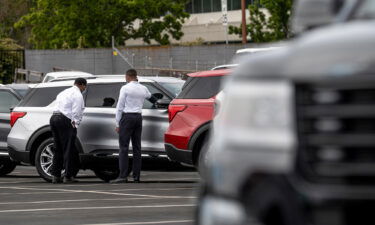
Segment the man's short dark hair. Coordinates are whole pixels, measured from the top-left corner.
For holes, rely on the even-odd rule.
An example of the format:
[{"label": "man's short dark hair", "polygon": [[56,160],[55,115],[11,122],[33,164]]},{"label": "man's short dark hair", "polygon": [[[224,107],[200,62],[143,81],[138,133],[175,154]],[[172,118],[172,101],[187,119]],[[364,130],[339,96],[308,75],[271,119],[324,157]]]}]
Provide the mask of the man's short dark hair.
[{"label": "man's short dark hair", "polygon": [[126,71],[126,75],[132,77],[137,77],[137,71],[134,69],[130,69]]},{"label": "man's short dark hair", "polygon": [[75,79],[75,80],[74,84],[77,85],[82,85],[86,86],[87,84],[87,80],[84,78],[79,78]]}]

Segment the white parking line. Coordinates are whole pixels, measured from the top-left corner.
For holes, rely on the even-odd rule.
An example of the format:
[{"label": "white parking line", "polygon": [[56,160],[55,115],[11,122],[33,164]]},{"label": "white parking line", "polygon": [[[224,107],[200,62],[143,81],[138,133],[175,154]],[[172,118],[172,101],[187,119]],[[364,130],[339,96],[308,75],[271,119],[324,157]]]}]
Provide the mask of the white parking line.
[{"label": "white parking line", "polygon": [[[58,189],[54,189],[50,188],[46,189],[40,188],[36,188],[18,187],[0,187],[1,190],[1,188],[5,189],[26,190],[35,190],[40,191],[44,190],[49,191],[59,191],[67,193],[84,193],[103,194],[107,195],[124,196],[142,197],[155,198],[160,198],[158,199],[167,198],[186,198],[186,196],[168,196],[152,195],[134,194],[118,193],[103,191],[98,191],[82,190],[78,190]],[[190,198],[196,198],[192,196],[191,196]]]},{"label": "white parking line", "polygon": [[187,190],[198,189],[198,187],[194,188],[196,187],[190,187],[188,188],[149,188],[129,189],[126,188],[122,189],[113,189],[110,191],[148,191],[152,190],[159,191],[165,191],[182,190]]},{"label": "white parking line", "polygon": [[173,221],[162,221],[144,222],[134,222],[118,223],[114,223],[96,224],[81,224],[84,225],[141,225],[146,224],[144,225],[151,224],[168,224],[185,223],[190,223],[194,221],[192,220],[177,220]]},{"label": "white parking line", "polygon": [[94,207],[81,207],[61,208],[49,208],[29,209],[22,209],[4,210],[0,210],[0,213],[8,213],[29,212],[48,211],[58,211],[77,210],[87,210],[106,209],[128,209],[147,208],[165,208],[184,207],[194,207],[197,205],[193,204],[186,204],[184,205],[154,205],[134,206],[114,206]]},{"label": "white parking line", "polygon": [[10,192],[0,193],[0,195],[12,195],[16,194],[19,195],[28,195],[43,194],[66,194],[66,192],[62,192],[60,191],[58,192],[20,192],[22,193],[16,192]]},{"label": "white parking line", "polygon": [[[1,202],[0,205],[8,205],[27,204],[37,204],[56,203],[76,202],[80,202],[99,201],[119,201],[138,200],[149,200],[154,199],[152,200],[159,199],[174,199],[177,197],[173,196],[170,198],[166,197],[158,198],[148,198],[144,197],[140,198],[121,198],[101,199],[83,199],[65,200],[67,199],[62,200],[58,200],[40,201],[36,201],[16,202]],[[198,197],[192,196],[178,196],[179,198],[184,199],[195,199]]]}]

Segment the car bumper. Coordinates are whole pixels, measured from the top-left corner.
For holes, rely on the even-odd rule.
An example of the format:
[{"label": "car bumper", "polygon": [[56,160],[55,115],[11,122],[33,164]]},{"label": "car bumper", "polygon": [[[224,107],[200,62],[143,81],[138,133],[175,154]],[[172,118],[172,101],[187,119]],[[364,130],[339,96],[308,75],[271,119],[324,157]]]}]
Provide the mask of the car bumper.
[{"label": "car bumper", "polygon": [[168,156],[172,161],[176,161],[182,163],[190,165],[193,165],[192,156],[192,150],[179,149],[174,146],[175,145],[169,144],[165,144],[165,149]]},{"label": "car bumper", "polygon": [[9,159],[10,158],[9,155],[8,150],[6,149],[0,148],[0,159]]},{"label": "car bumper", "polygon": [[246,218],[246,214],[241,204],[236,201],[232,199],[223,198],[216,196],[206,196],[201,199],[201,202],[197,216],[196,221],[198,225],[245,225]]},{"label": "car bumper", "polygon": [[9,156],[11,160],[16,162],[19,163],[31,164],[30,159],[30,153],[26,151],[18,151],[14,148],[10,146],[8,146],[8,150]]}]

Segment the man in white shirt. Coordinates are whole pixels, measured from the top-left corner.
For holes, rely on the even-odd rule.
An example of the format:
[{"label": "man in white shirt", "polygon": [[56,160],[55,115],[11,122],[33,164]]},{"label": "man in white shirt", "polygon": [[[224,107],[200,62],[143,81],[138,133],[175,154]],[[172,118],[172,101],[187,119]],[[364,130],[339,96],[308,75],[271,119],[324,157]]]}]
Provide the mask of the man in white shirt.
[{"label": "man in white shirt", "polygon": [[116,109],[116,130],[119,134],[119,143],[120,147],[119,158],[119,165],[120,173],[118,178],[110,183],[126,183],[128,174],[128,153],[130,140],[132,141],[133,159],[133,174],[134,182],[140,182],[141,160],[141,144],[142,122],[142,108],[145,99],[151,99],[151,101],[155,101],[148,89],[144,86],[138,83],[137,74],[136,70],[131,69],[126,72],[126,80],[127,84],[122,87],[120,91],[119,98]]},{"label": "man in white shirt", "polygon": [[[53,161],[51,170],[52,178],[52,183],[73,183],[78,181],[73,178],[79,169],[78,157],[78,153],[75,147],[75,143],[77,132],[77,128],[80,124],[83,116],[84,106],[84,101],[82,93],[86,88],[87,82],[85,78],[77,78],[74,83],[73,87],[66,89],[58,94],[56,98],[56,104],[54,112],[50,120],[50,124],[55,144]],[[63,181],[61,178],[61,172],[64,167],[65,169],[65,175]]]}]

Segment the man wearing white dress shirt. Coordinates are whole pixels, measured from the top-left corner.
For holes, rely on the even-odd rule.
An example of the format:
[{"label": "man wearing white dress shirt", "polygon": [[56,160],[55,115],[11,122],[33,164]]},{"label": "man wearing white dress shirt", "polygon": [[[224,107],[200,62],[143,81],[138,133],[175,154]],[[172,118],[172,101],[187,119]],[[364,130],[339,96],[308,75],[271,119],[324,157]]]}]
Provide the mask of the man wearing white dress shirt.
[{"label": "man wearing white dress shirt", "polygon": [[149,99],[153,102],[154,101],[149,90],[138,82],[136,70],[131,69],[126,72],[126,80],[127,84],[122,87],[120,91],[119,98],[116,109],[116,130],[119,134],[119,143],[120,147],[119,158],[119,165],[120,173],[118,178],[110,183],[126,183],[128,174],[128,153],[130,140],[132,141],[133,159],[133,167],[132,169],[134,182],[140,183],[141,159],[141,144],[142,122],[142,108],[145,99]]},{"label": "man wearing white dress shirt", "polygon": [[[81,122],[84,109],[84,101],[82,93],[86,88],[87,82],[85,78],[77,78],[74,83],[73,87],[66,89],[58,94],[56,98],[56,104],[54,112],[50,120],[50,124],[55,144],[53,161],[51,170],[52,178],[52,183],[73,183],[78,181],[73,178],[79,169],[78,160],[78,153],[75,147],[75,143],[77,132],[77,128]],[[61,178],[61,174],[63,167],[65,170],[65,175],[63,181]]]}]

